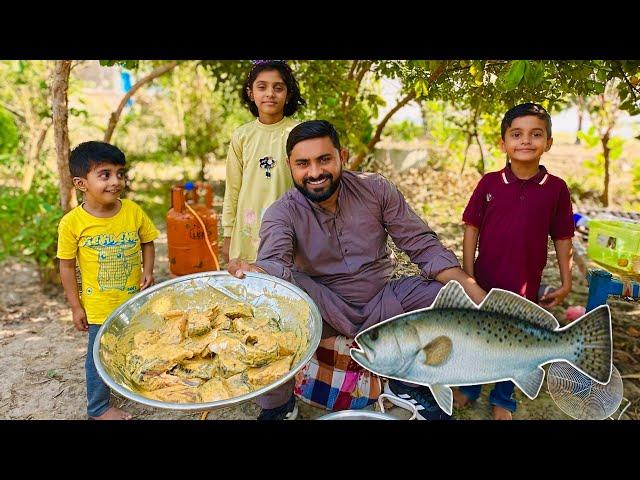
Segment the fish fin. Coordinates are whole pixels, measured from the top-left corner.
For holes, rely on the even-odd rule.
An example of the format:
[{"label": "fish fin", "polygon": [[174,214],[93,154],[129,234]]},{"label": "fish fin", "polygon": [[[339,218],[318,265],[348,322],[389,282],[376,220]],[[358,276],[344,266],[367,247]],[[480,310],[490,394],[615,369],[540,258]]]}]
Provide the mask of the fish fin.
[{"label": "fish fin", "polygon": [[602,305],[576,320],[567,328],[567,333],[574,332],[584,340],[584,346],[579,351],[578,355],[572,359],[567,359],[576,367],[598,383],[604,384],[609,383],[612,369],[612,338],[610,310],[608,305]]},{"label": "fish fin", "polygon": [[452,350],[452,342],[450,338],[446,336],[439,336],[434,339],[423,348],[425,355],[424,363],[428,365],[438,365],[444,362],[449,356]]},{"label": "fish fin", "polygon": [[448,415],[452,415],[453,399],[453,394],[452,390],[449,386],[440,384],[433,385],[428,385],[439,407]]},{"label": "fish fin", "polygon": [[536,398],[544,380],[545,371],[542,367],[538,367],[535,369],[512,378],[513,381],[518,387],[528,398],[532,399]]},{"label": "fish fin", "polygon": [[511,317],[516,317],[521,320],[527,321],[541,327],[551,330],[555,330],[560,328],[559,323],[553,315],[542,307],[519,295],[509,291],[493,288],[488,294],[480,305],[480,310],[501,314]]},{"label": "fish fin", "polygon": [[445,308],[472,309],[477,310],[477,306],[469,297],[460,283],[454,280],[450,280],[442,289],[440,289],[431,307],[432,309]]}]

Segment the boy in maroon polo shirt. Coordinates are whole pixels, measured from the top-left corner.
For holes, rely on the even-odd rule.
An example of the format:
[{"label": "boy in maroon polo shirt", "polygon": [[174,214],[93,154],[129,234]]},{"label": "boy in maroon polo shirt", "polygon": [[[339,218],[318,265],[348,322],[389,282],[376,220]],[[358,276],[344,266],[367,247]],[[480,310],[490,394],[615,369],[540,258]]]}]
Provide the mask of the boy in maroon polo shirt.
[{"label": "boy in maroon polo shirt", "polygon": [[[571,241],[574,231],[570,193],[563,179],[550,174],[540,163],[540,157],[552,146],[551,118],[542,106],[532,103],[525,103],[512,108],[504,116],[501,126],[501,150],[507,154],[507,166],[500,171],[488,173],[479,182],[463,214],[463,220],[466,225],[463,243],[463,268],[485,290],[500,288],[514,292],[547,308],[560,304],[571,290]],[[514,384],[508,380],[496,384],[489,397],[493,419],[511,419],[517,405],[513,397]],[[538,297],[542,275],[547,259],[547,244],[549,235],[554,242],[562,285],[559,289]],[[454,394],[454,406],[463,408],[480,395],[481,385],[462,386]],[[476,245],[479,253],[475,259]]]}]

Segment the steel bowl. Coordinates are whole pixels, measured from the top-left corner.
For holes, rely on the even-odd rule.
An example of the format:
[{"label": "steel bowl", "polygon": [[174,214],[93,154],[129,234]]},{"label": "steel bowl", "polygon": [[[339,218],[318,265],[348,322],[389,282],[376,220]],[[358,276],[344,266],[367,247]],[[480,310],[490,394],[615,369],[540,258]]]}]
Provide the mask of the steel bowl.
[{"label": "steel bowl", "polygon": [[383,400],[387,399],[393,404],[411,412],[411,416],[407,420],[414,420],[417,416],[417,407],[407,400],[389,394],[383,393],[379,395],[377,403],[380,411],[375,411],[366,409],[356,410],[352,409],[339,411],[321,416],[316,420],[400,420],[400,418],[386,413]]},{"label": "steel bowl", "polygon": [[324,415],[316,419],[319,420],[399,420],[390,414],[366,410],[344,410]]},{"label": "steel bowl", "polygon": [[[193,274],[179,277],[160,283],[137,294],[114,311],[106,320],[97,334],[92,353],[98,374],[109,387],[128,399],[151,407],[182,411],[201,411],[222,408],[248,401],[286,383],[308,362],[319,345],[322,329],[322,320],[320,312],[311,298],[297,286],[276,277],[259,273],[246,273],[245,279],[239,279],[230,275],[225,271],[214,271]],[[149,321],[151,315],[143,313],[150,308],[150,302],[168,294],[179,301],[173,308],[194,308],[203,307],[202,302],[203,294],[220,295],[222,300],[225,295],[214,290],[216,286],[221,286],[250,302],[255,301],[277,312],[280,316],[280,320],[285,328],[299,322],[285,307],[288,301],[305,301],[309,308],[309,314],[306,320],[307,334],[307,347],[286,375],[270,384],[249,393],[228,399],[202,403],[176,403],[159,401],[145,397],[135,392],[123,374],[106,360],[101,349],[101,340],[104,334],[109,333],[119,337],[127,332],[133,322],[139,325]]]}]

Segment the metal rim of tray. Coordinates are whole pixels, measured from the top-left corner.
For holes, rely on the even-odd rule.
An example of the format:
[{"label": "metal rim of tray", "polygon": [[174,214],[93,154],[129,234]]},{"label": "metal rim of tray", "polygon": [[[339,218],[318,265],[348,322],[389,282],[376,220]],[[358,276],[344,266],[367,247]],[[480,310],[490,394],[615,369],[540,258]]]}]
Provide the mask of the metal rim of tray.
[{"label": "metal rim of tray", "polygon": [[114,381],[104,368],[99,354],[102,335],[114,319],[131,303],[143,296],[147,296],[160,289],[174,284],[204,277],[211,277],[222,276],[234,278],[226,271],[208,271],[182,276],[159,283],[138,293],[111,313],[99,329],[95,339],[92,352],[95,366],[99,375],[106,384],[112,389],[128,399],[151,407],[168,410],[195,411],[212,410],[227,407],[248,401],[284,384],[292,378],[312,357],[319,344],[322,330],[322,318],[318,307],[308,294],[298,287],[284,280],[273,276],[255,272],[245,272],[246,277],[261,278],[275,283],[293,292],[298,295],[309,304],[310,315],[313,320],[313,331],[308,331],[308,350],[305,356],[298,361],[286,375],[271,384],[243,395],[213,402],[199,403],[186,403],[164,402],[145,397],[133,391]]},{"label": "metal rim of tray", "polygon": [[399,420],[390,414],[378,412],[365,410],[343,410],[318,417],[317,420]]}]

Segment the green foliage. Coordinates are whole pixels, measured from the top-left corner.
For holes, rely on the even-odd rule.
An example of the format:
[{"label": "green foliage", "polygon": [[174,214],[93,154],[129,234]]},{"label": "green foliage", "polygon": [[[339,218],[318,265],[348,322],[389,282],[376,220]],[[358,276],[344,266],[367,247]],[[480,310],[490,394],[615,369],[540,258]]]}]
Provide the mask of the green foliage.
[{"label": "green foliage", "polygon": [[16,150],[19,142],[19,132],[13,117],[6,109],[0,107],[0,164],[4,160],[9,159]]},{"label": "green foliage", "polygon": [[138,60],[100,60],[100,65],[110,67],[108,66],[113,66],[118,65],[123,67],[127,69],[133,70],[138,68],[140,61]]},{"label": "green foliage", "polygon": [[633,177],[632,184],[632,188],[633,192],[637,195],[640,195],[640,158],[637,158],[634,163],[633,161],[634,166],[632,171]]},{"label": "green foliage", "polygon": [[[52,116],[50,102],[50,91],[48,82],[52,69],[52,61],[45,61],[1,60],[0,65],[0,119],[0,161],[5,160],[18,161],[21,165],[30,160],[28,154],[30,144],[35,142],[44,121],[48,121]],[[1,155],[18,153],[11,157]]]},{"label": "green foliage", "polygon": [[403,141],[410,141],[420,137],[425,133],[424,127],[409,120],[402,120],[404,121],[387,124],[387,125],[383,131],[383,136],[389,137],[394,140]]},{"label": "green foliage", "polygon": [[21,189],[4,187],[0,191],[0,223],[3,227],[0,231],[0,260],[10,258],[35,261],[43,278],[47,278],[48,274],[54,269],[57,245],[57,225],[63,214],[59,202],[59,192],[54,176],[41,173],[28,193],[24,193]]},{"label": "green foliage", "polygon": [[[118,143],[126,150],[128,162],[132,166],[140,160],[161,162],[168,165],[176,165],[188,158],[204,162],[225,157],[232,131],[240,125],[253,119],[249,111],[240,104],[238,92],[228,84],[222,84],[197,62],[183,62],[170,73],[158,78],[152,88],[147,88],[143,95],[147,97],[144,101],[138,100],[132,107],[125,110],[118,126]],[[137,74],[142,75],[153,67],[151,63],[141,62]]]}]

